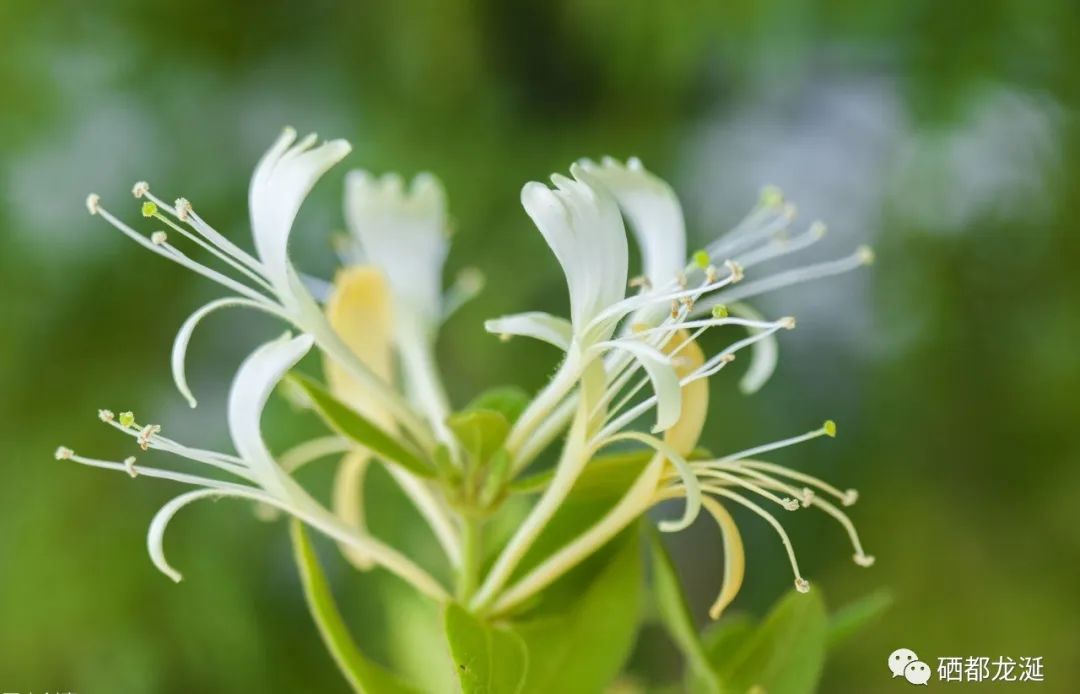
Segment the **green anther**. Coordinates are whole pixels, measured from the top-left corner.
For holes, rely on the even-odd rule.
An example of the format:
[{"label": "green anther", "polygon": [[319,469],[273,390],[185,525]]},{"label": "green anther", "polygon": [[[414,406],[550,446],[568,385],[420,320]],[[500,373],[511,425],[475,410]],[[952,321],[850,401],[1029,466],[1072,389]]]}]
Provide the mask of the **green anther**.
[{"label": "green anther", "polygon": [[158,207],[154,202],[150,201],[145,201],[142,205],[141,211],[143,216],[147,218],[153,217],[157,215],[158,211]]},{"label": "green anther", "polygon": [[728,317],[729,313],[726,305],[719,304],[713,307],[712,310],[712,317],[715,319],[719,319]]},{"label": "green anther", "polygon": [[765,186],[761,191],[760,200],[763,205],[771,207],[779,206],[783,201],[783,194],[779,187],[769,185],[771,186]]},{"label": "green anther", "polygon": [[125,412],[121,412],[118,417],[118,420],[121,426],[125,427],[129,427],[133,426],[135,422],[135,417],[132,411],[127,411]]},{"label": "green anther", "polygon": [[698,267],[704,270],[710,265],[710,255],[704,250],[698,250],[693,255],[693,261]]},{"label": "green anther", "polygon": [[837,429],[836,428],[836,423],[832,420],[825,420],[823,427],[824,432],[827,436],[835,438]]}]

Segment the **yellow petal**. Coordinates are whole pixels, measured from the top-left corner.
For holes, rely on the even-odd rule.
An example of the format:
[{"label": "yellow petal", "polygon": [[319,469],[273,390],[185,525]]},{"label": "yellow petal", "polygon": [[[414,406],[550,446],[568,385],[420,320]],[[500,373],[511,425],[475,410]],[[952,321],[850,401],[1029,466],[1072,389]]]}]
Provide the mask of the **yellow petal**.
[{"label": "yellow petal", "polygon": [[[709,395],[707,379],[699,379],[682,387],[682,403],[680,417],[676,424],[668,429],[664,435],[664,441],[685,457],[695,448],[702,432],[707,412]],[[689,335],[684,331],[678,331],[664,348],[665,353],[670,353],[681,346],[677,354],[673,357],[676,372],[680,379],[688,375],[702,365],[705,360],[704,353],[696,341],[687,342]]]},{"label": "yellow petal", "polygon": [[720,529],[723,541],[724,557],[724,572],[720,593],[709,611],[710,617],[715,620],[719,618],[724,609],[733,601],[741,587],[744,575],[745,557],[741,535],[732,517],[721,504],[711,497],[703,496],[702,501],[703,505],[716,521]]},{"label": "yellow petal", "polygon": [[[376,268],[367,265],[343,269],[336,275],[332,293],[325,306],[328,321],[345,343],[375,374],[390,383],[393,379],[392,321],[391,298],[388,283]],[[330,359],[324,359],[324,368],[330,391],[338,398],[375,422],[389,429],[393,427],[393,420],[375,398],[358,384],[343,369]]]},{"label": "yellow petal", "polygon": [[[333,485],[332,507],[335,514],[345,523],[362,534],[366,534],[366,526],[363,513],[363,489],[366,472],[371,460],[370,455],[365,451],[357,451],[346,455],[340,462]],[[360,570],[365,571],[375,566],[372,560],[366,553],[353,546],[339,543],[339,549],[348,561]]]}]

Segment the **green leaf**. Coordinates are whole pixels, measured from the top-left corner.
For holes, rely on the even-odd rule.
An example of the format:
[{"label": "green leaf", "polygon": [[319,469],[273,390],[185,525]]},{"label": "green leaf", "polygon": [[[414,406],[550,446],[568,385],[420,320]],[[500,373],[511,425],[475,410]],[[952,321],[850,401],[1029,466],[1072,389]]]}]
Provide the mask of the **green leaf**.
[{"label": "green leaf", "polygon": [[731,669],[732,662],[742,646],[750,640],[757,626],[757,622],[749,614],[726,614],[722,619],[706,629],[702,637],[702,642],[708,659],[713,669],[717,673]]},{"label": "green leaf", "polygon": [[725,688],[735,691],[746,691],[755,685],[769,692],[782,692],[786,694],[808,694],[815,691],[824,663],[828,624],[825,608],[818,590],[805,594],[791,591],[776,605],[759,628],[741,646],[726,665],[718,673]]},{"label": "green leaf", "polygon": [[711,665],[686,601],[675,567],[656,530],[649,529],[649,542],[653,581],[653,593],[661,619],[675,643],[685,656],[696,691],[719,694],[720,684]]},{"label": "green leaf", "polygon": [[293,518],[290,528],[295,560],[299,571],[307,604],[325,645],[350,686],[356,692],[376,694],[412,694],[418,692],[391,673],[367,658],[360,652],[350,634],[338,610],[329,586],[317,557],[302,523]]},{"label": "green leaf", "polygon": [[447,420],[447,424],[465,450],[472,458],[477,466],[485,464],[503,444],[510,430],[510,423],[501,412],[489,409],[472,409],[453,414]]},{"label": "green leaf", "polygon": [[311,401],[316,410],[332,429],[370,450],[385,462],[397,464],[422,477],[434,477],[434,470],[416,454],[378,426],[337,399],[323,386],[309,377],[299,374],[291,374],[288,378],[296,383]]},{"label": "green leaf", "polygon": [[891,606],[893,599],[892,593],[885,589],[880,589],[840,609],[831,616],[828,627],[827,647],[831,649],[859,631],[882,614]]},{"label": "green leaf", "polygon": [[538,609],[542,615],[517,621],[514,626],[526,643],[533,666],[528,671],[525,685],[521,691],[531,694],[594,694],[603,690],[620,672],[633,647],[640,618],[643,581],[638,530],[635,526],[612,541],[614,552],[609,552],[600,570],[584,573],[575,571],[557,583],[574,598],[561,605],[558,611]]},{"label": "green leaf", "polygon": [[527,406],[531,398],[525,391],[515,386],[501,386],[486,390],[473,399],[464,409],[464,411],[482,409],[498,411],[511,423],[515,422]]},{"label": "green leaf", "polygon": [[447,637],[463,694],[512,694],[521,692],[528,664],[528,653],[520,636],[508,629],[498,628],[481,622],[460,606],[453,603],[447,606],[445,614],[445,625]]}]

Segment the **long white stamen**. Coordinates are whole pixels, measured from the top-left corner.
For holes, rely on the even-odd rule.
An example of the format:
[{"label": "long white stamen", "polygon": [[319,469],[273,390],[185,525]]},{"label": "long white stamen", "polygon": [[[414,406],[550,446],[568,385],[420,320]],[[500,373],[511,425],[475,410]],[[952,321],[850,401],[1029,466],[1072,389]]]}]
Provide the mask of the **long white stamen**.
[{"label": "long white stamen", "polygon": [[764,519],[772,526],[779,536],[787,554],[795,579],[794,583],[797,590],[804,593],[809,590],[809,583],[802,577],[792,543],[784,528],[774,516],[757,504],[738,493],[716,485],[702,484],[702,490],[709,493],[728,498],[747,508]]},{"label": "long white stamen", "polygon": [[805,232],[789,238],[777,238],[763,246],[738,257],[739,262],[747,269],[762,263],[787,255],[794,253],[809,247],[825,237],[826,227],[822,222],[814,222]]},{"label": "long white stamen", "polygon": [[823,436],[835,436],[835,425],[829,419],[821,428],[796,436],[747,449],[717,459],[717,463],[727,463],[751,457],[761,453],[767,452],[790,446]]},{"label": "long white stamen", "polygon": [[[186,484],[222,490],[250,490],[254,489],[248,486],[205,477],[147,466],[139,465],[138,474],[144,476],[165,479]],[[110,461],[86,457],[72,453],[66,458],[83,465],[123,472],[130,475],[130,466],[124,462]]]},{"label": "long white stamen", "polygon": [[810,500],[810,504],[819,508],[837,520],[845,530],[854,550],[853,561],[860,566],[869,568],[876,561],[874,556],[866,554],[854,525],[849,516],[834,505],[820,498],[815,497]]},{"label": "long white stamen", "polygon": [[789,497],[785,498],[772,493],[762,486],[736,475],[714,468],[695,468],[693,472],[697,475],[722,480],[740,486],[761,496],[781,506],[787,511],[796,511],[800,505],[798,499]]},{"label": "long white stamen", "polygon": [[848,272],[873,261],[873,252],[867,247],[863,246],[847,257],[787,271],[762,279],[747,283],[736,288],[713,295],[698,304],[698,311],[709,310],[713,305],[731,303],[782,288],[805,282]]},{"label": "long white stamen", "polygon": [[273,293],[274,289],[262,273],[254,271],[218,247],[173,221],[159,212],[152,214],[152,217],[167,225],[172,229],[224,262],[267,291]]},{"label": "long white stamen", "polygon": [[740,467],[765,471],[809,485],[831,495],[840,501],[842,505],[847,506],[853,505],[857,499],[857,493],[854,489],[842,490],[816,477],[779,465],[760,461],[742,460],[734,464]]}]

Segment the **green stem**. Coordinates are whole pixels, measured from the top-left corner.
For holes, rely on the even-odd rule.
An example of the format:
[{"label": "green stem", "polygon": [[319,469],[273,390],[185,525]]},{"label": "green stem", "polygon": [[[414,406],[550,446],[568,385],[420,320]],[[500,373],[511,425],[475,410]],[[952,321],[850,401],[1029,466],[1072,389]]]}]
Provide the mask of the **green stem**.
[{"label": "green stem", "polygon": [[482,558],[482,541],[483,519],[468,514],[463,515],[462,538],[461,548],[462,552],[457,597],[462,604],[466,605],[477,589]]}]

